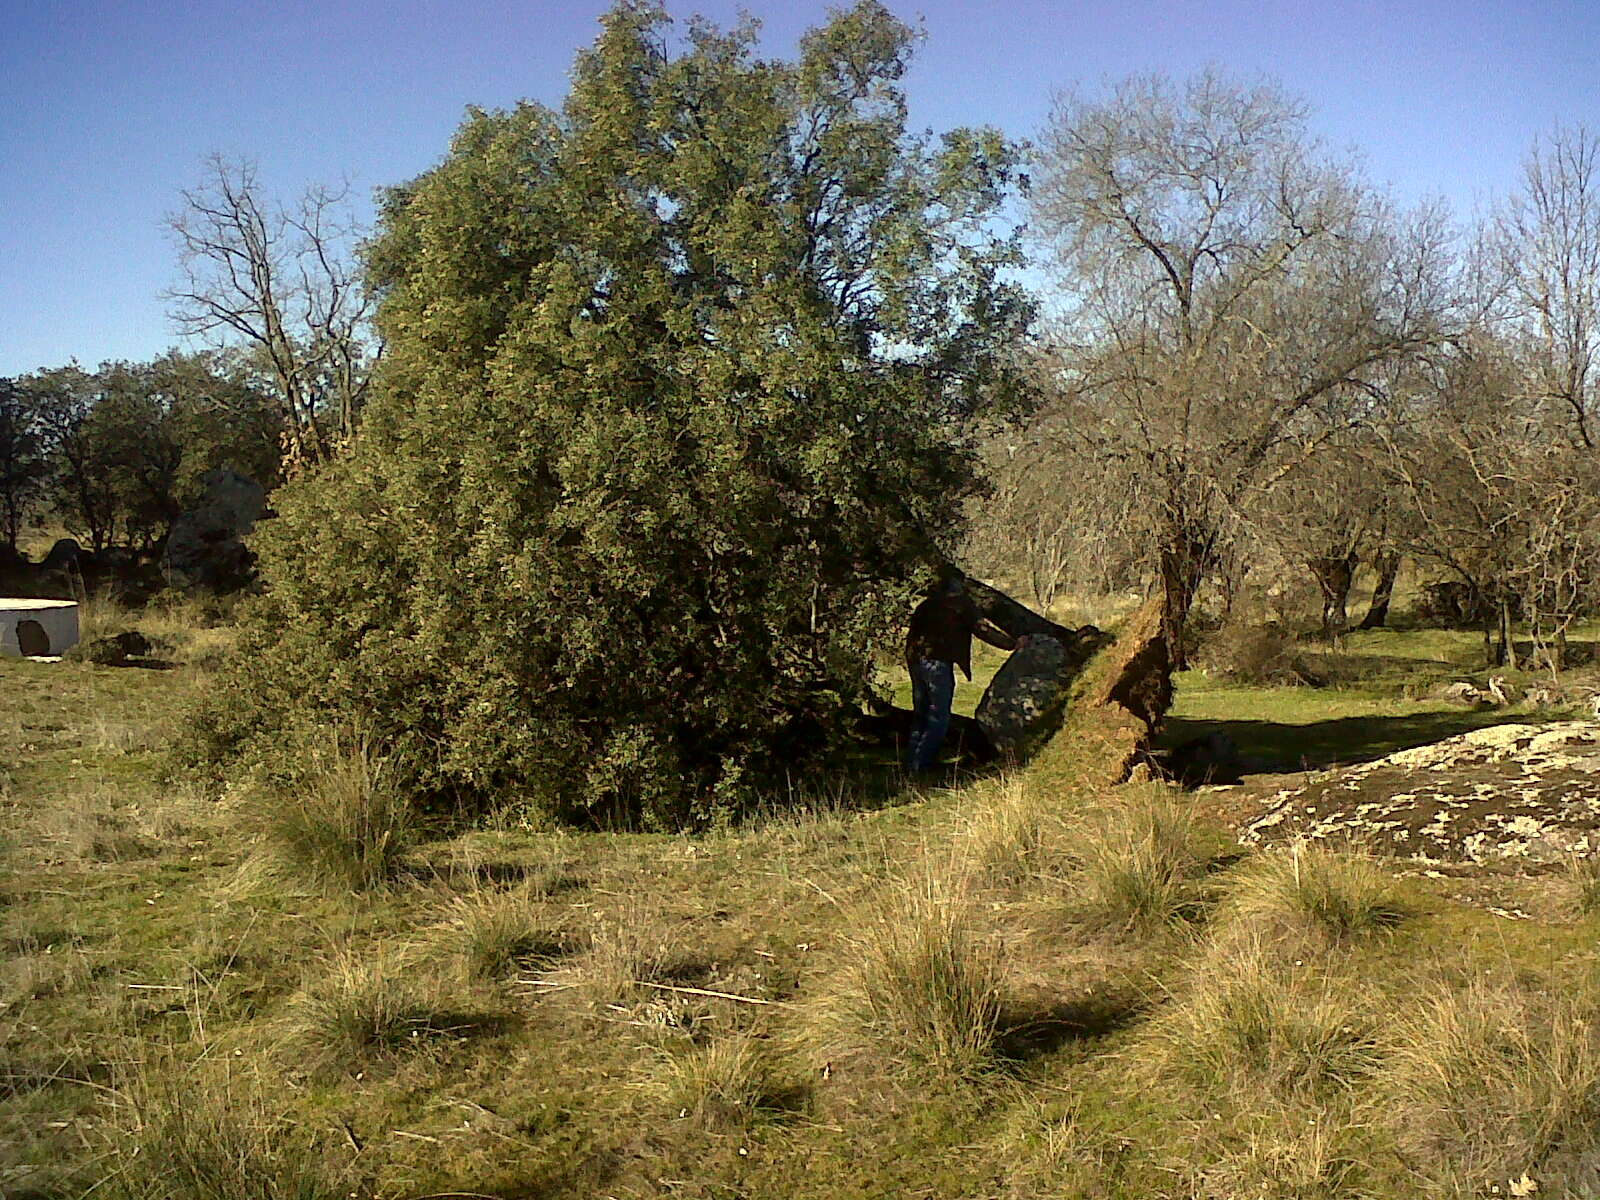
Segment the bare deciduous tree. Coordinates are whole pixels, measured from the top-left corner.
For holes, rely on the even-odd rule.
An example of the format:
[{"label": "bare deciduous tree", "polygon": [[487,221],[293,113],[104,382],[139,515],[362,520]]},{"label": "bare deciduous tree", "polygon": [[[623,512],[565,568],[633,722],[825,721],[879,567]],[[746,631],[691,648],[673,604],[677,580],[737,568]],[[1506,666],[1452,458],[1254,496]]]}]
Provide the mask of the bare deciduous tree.
[{"label": "bare deciduous tree", "polygon": [[1373,401],[1368,375],[1433,340],[1439,334],[1447,230],[1436,212],[1401,220],[1347,169],[1323,157],[1306,136],[1304,107],[1273,86],[1245,86],[1208,72],[1178,86],[1161,77],[1130,79],[1104,101],[1061,100],[1044,135],[1034,211],[1038,233],[1049,239],[1073,300],[1058,329],[1062,360],[1058,419],[1077,436],[1085,465],[1113,488],[1136,495],[1149,514],[1148,554],[1160,572],[1169,642],[1181,654],[1183,621],[1202,581],[1215,566],[1231,521],[1337,430],[1363,420]]},{"label": "bare deciduous tree", "polygon": [[264,198],[254,165],[214,155],[206,160],[206,179],[199,187],[182,192],[182,206],[167,219],[178,245],[185,280],[168,293],[179,328],[184,334],[244,344],[256,355],[272,383],[280,408],[289,463],[315,464],[327,460],[340,442],[353,436],[373,363],[380,350],[368,325],[372,301],[352,251],[357,232],[347,213],[345,192],[313,186],[292,209],[275,205]]},{"label": "bare deciduous tree", "polygon": [[1525,161],[1521,191],[1511,197],[1493,221],[1492,237],[1514,306],[1511,322],[1526,334],[1529,386],[1534,399],[1551,407],[1569,423],[1574,439],[1593,450],[1600,435],[1595,422],[1600,419],[1600,138],[1581,127],[1559,129],[1534,145]]}]

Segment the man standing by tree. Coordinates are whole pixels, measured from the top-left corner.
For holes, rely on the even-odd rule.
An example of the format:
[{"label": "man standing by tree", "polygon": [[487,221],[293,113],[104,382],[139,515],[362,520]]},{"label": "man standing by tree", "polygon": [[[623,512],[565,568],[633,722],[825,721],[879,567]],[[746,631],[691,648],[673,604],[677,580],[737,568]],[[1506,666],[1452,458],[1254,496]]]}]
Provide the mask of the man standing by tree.
[{"label": "man standing by tree", "polygon": [[915,718],[908,746],[907,767],[913,775],[933,767],[949,726],[955,686],[954,669],[957,664],[970,682],[971,639],[974,635],[997,648],[1013,651],[1027,645],[1027,636],[1014,638],[984,618],[965,589],[965,577],[957,568],[946,567],[932,591],[912,613],[906,646],[906,660],[912,683]]}]

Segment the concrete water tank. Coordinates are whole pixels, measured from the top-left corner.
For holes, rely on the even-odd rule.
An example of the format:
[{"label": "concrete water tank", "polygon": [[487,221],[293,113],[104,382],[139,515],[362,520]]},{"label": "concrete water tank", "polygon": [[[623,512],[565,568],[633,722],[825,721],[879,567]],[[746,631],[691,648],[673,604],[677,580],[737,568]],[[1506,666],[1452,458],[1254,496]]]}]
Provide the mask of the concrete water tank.
[{"label": "concrete water tank", "polygon": [[79,641],[79,616],[77,603],[69,600],[0,598],[0,655],[15,656],[58,656]]}]

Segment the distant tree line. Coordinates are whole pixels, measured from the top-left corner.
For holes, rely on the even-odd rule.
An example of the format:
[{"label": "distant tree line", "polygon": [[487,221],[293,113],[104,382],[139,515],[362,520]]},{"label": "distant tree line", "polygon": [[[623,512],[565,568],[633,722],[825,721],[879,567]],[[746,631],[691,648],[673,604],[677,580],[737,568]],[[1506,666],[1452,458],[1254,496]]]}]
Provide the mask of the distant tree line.
[{"label": "distant tree line", "polygon": [[148,363],[111,362],[91,371],[72,365],[0,380],[0,546],[15,559],[27,532],[48,525],[59,526],[95,553],[117,546],[150,556],[159,552],[175,518],[200,499],[202,477],[225,465],[270,486],[277,481],[283,428],[269,388],[240,354],[170,352]]}]

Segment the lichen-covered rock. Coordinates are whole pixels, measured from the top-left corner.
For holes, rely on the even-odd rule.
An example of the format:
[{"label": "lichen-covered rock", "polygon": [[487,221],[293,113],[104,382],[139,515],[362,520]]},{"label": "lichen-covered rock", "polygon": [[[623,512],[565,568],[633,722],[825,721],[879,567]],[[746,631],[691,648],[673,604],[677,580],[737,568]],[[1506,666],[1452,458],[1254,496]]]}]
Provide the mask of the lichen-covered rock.
[{"label": "lichen-covered rock", "polygon": [[1268,811],[1246,827],[1241,838],[1248,842],[1274,842],[1298,837],[1356,844],[1377,852],[1425,859],[1482,863],[1511,860],[1544,862],[1600,852],[1600,720],[1547,725],[1510,724],[1493,726],[1354,766],[1316,773],[1303,785],[1277,792]]}]

